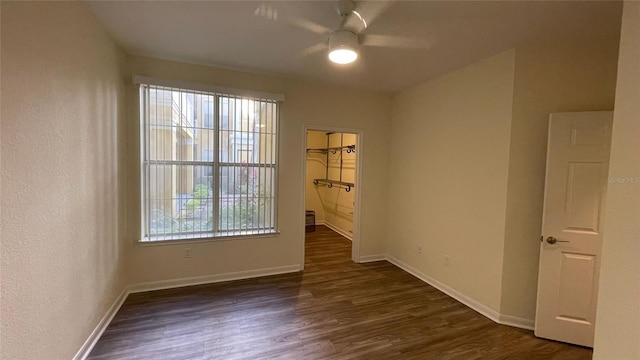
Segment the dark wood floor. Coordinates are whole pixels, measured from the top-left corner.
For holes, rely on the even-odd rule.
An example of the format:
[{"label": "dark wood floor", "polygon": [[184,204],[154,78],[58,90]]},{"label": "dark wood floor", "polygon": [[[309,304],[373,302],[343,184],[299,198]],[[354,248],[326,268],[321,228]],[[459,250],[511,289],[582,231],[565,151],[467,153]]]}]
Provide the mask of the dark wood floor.
[{"label": "dark wood floor", "polygon": [[301,273],[143,293],[130,295],[91,353],[88,359],[365,359],[536,359],[591,359],[591,349],[538,339],[529,331],[498,325],[386,261],[358,265],[350,261],[350,241],[324,227],[317,227],[316,232],[307,234],[305,272]]}]

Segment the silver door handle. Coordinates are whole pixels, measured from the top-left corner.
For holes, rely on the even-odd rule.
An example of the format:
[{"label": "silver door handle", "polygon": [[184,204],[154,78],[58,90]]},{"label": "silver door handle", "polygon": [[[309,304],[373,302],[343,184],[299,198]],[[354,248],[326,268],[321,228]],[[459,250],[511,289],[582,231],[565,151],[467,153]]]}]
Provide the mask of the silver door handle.
[{"label": "silver door handle", "polygon": [[546,242],[550,244],[554,244],[560,242],[571,242],[569,241],[558,240],[554,237],[551,236],[546,239]]}]

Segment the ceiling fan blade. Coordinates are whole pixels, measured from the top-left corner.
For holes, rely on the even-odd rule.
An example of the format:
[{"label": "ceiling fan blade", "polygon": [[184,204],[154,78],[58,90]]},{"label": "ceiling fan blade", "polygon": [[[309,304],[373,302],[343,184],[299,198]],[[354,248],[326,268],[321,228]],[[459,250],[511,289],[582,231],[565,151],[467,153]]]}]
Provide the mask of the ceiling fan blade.
[{"label": "ceiling fan blade", "polygon": [[254,12],[254,15],[268,20],[277,21],[278,19],[278,9],[265,3],[264,3],[260,5],[259,5]]},{"label": "ceiling fan blade", "polygon": [[325,43],[318,43],[318,44],[308,47],[302,50],[298,53],[298,56],[302,57],[306,57],[324,50],[327,50],[327,44]]},{"label": "ceiling fan blade", "polygon": [[285,5],[285,3],[279,3],[277,7],[268,3],[263,3],[256,8],[254,12],[254,16],[270,21],[286,23],[318,34],[329,34],[333,31],[326,27],[311,21],[298,17],[290,16],[293,11],[290,7]]},{"label": "ceiling fan blade", "polygon": [[367,28],[394,3],[395,0],[379,0],[373,1],[367,1],[359,2],[356,8],[346,19],[343,27],[354,30],[356,32],[360,32]]},{"label": "ceiling fan blade", "polygon": [[402,48],[425,49],[430,49],[433,45],[435,41],[424,39],[410,38],[399,36],[386,35],[368,34],[364,35],[360,35],[360,44],[364,46],[374,46],[391,47]]},{"label": "ceiling fan blade", "polygon": [[285,20],[290,24],[312,32],[325,35],[330,34],[332,30],[324,26],[308,20],[300,18],[292,18]]}]

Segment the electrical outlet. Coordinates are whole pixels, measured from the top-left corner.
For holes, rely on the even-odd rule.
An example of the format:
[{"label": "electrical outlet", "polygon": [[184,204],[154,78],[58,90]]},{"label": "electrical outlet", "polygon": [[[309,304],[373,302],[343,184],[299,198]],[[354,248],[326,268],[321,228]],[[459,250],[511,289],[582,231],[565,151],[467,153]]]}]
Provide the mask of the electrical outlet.
[{"label": "electrical outlet", "polygon": [[185,248],[184,257],[185,258],[191,258],[192,256],[192,249],[190,248]]},{"label": "electrical outlet", "polygon": [[447,255],[445,255],[444,260],[444,265],[447,266],[451,266],[451,257]]},{"label": "electrical outlet", "polygon": [[417,247],[417,252],[418,254],[422,254],[423,252],[423,246],[422,244],[418,244]]}]

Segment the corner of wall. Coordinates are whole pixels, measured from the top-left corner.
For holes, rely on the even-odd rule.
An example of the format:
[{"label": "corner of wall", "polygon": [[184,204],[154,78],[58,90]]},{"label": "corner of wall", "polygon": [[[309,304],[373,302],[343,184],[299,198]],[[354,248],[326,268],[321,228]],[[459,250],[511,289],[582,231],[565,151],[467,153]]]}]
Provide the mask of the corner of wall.
[{"label": "corner of wall", "polygon": [[548,119],[551,112],[609,110],[613,107],[617,53],[614,38],[590,39],[558,39],[536,41],[516,48],[511,136],[505,232],[501,312],[507,315],[527,319],[534,319],[536,303],[539,243],[542,222]]}]

